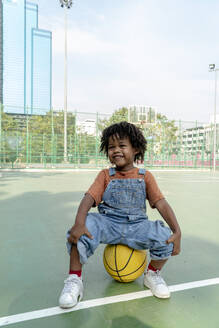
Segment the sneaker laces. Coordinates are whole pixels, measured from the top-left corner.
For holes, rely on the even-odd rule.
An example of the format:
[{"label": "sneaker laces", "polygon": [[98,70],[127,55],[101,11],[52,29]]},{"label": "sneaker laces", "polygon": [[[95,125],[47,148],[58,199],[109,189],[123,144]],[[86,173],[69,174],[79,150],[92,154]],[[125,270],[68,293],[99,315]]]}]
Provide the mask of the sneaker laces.
[{"label": "sneaker laces", "polygon": [[79,278],[75,277],[68,277],[64,282],[65,284],[63,289],[62,294],[69,293],[71,293],[78,292],[78,288],[79,288],[78,284],[79,282]]},{"label": "sneaker laces", "polygon": [[159,284],[166,285],[166,284],[160,274],[160,271],[158,270],[150,273],[152,274],[150,275],[154,283],[157,285]]}]

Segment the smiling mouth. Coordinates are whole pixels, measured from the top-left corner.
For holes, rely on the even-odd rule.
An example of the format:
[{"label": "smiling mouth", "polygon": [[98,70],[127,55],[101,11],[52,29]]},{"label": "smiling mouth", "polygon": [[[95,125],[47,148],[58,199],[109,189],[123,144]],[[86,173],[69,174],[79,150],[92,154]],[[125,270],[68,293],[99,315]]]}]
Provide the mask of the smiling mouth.
[{"label": "smiling mouth", "polygon": [[115,155],[117,156],[113,156],[113,159],[119,159],[123,158],[123,156]]}]

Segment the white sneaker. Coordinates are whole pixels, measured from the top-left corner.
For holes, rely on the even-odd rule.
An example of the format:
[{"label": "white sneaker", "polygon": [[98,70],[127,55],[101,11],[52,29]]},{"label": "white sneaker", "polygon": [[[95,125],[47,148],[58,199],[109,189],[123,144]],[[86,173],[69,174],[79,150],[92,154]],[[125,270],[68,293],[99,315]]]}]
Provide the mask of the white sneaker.
[{"label": "white sneaker", "polygon": [[83,286],[82,279],[77,276],[78,275],[72,274],[64,281],[65,284],[59,299],[59,306],[62,308],[70,308],[76,305],[83,297]]},{"label": "white sneaker", "polygon": [[153,295],[159,298],[169,298],[170,296],[170,291],[169,291],[168,287],[163,279],[160,274],[160,271],[158,270],[155,272],[151,270],[148,270],[148,271],[144,273],[144,285],[150,289]]}]

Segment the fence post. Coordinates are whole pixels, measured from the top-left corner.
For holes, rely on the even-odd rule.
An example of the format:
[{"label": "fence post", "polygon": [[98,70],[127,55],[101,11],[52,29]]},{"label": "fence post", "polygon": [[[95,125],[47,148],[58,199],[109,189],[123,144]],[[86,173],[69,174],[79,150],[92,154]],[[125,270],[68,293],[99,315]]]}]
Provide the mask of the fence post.
[{"label": "fence post", "polygon": [[26,109],[26,164],[28,167],[29,159],[29,123],[28,110],[28,106]]},{"label": "fence post", "polygon": [[70,133],[70,137],[69,144],[70,144],[69,157],[70,157],[69,162],[72,163],[72,136]]},{"label": "fence post", "polygon": [[95,142],[96,140],[95,149],[95,164],[97,167],[98,163],[98,111],[96,114],[96,135]]},{"label": "fence post", "polygon": [[75,111],[75,122],[74,137],[74,162],[75,166],[77,162],[77,129],[76,125],[77,119],[77,111]]},{"label": "fence post", "polygon": [[31,165],[32,161],[32,134],[30,131],[29,136],[29,162]]},{"label": "fence post", "polygon": [[196,142],[195,147],[195,168],[197,168],[197,156],[198,150],[197,152],[198,148],[199,139],[198,132],[198,123],[196,119],[196,137],[195,144]]},{"label": "fence post", "polygon": [[19,154],[19,141],[18,130],[16,133],[16,157],[18,160]]},{"label": "fence post", "polygon": [[201,166],[202,168],[205,167],[204,160],[205,160],[204,157],[204,150],[205,152],[204,144],[204,140],[203,138],[202,143],[201,158]]},{"label": "fence post", "polygon": [[182,163],[181,150],[182,152],[182,142],[183,144],[182,137],[182,127],[181,120],[179,120],[179,135],[180,139],[179,137],[177,148],[179,149],[177,149],[178,155],[178,166],[181,167]]},{"label": "fence post", "polygon": [[43,155],[43,163],[44,169],[46,167],[45,160],[45,134],[43,134],[43,147],[42,151]]},{"label": "fence post", "polygon": [[52,133],[51,138],[51,163],[53,166],[54,162],[55,153],[54,150],[54,123],[53,112],[53,108],[51,108],[51,135]]},{"label": "fence post", "polygon": [[2,157],[2,118],[3,106],[1,102],[0,107],[0,165],[1,167]]}]

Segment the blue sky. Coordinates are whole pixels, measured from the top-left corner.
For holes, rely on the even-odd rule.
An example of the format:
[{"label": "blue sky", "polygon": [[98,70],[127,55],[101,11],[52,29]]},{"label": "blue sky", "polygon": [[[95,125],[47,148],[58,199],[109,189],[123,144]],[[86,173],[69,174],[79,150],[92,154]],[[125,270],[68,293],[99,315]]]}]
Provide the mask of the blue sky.
[{"label": "blue sky", "polygon": [[[105,112],[109,113],[123,106],[136,105],[143,105],[155,107],[158,111],[172,119],[193,120],[208,122],[214,108],[214,73],[209,73],[208,65],[214,62],[219,69],[219,2],[215,0],[101,0],[76,0],[72,8],[68,12],[68,109],[89,112]],[[59,4],[59,0],[34,0],[39,6],[39,27],[51,30],[53,34],[53,108],[63,108],[64,61],[64,11]],[[217,91],[219,97],[219,87]]]}]

